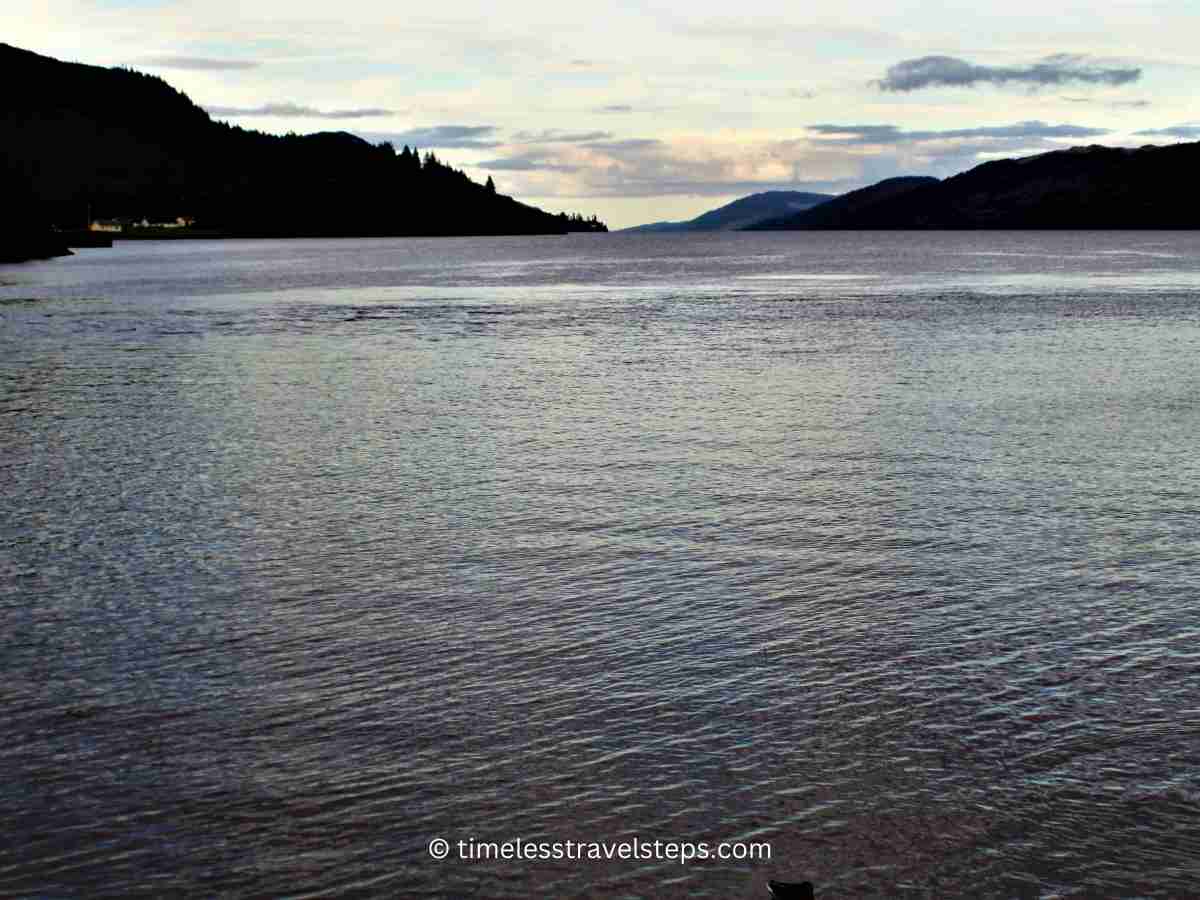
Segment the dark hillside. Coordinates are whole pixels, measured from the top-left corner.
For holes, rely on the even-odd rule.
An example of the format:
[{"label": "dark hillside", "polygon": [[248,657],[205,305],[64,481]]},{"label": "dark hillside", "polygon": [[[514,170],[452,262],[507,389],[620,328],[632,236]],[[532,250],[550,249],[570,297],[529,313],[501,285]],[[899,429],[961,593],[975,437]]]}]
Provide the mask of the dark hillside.
[{"label": "dark hillside", "polygon": [[989,162],[947,179],[909,179],[896,191],[894,178],[772,224],[776,228],[917,229],[1200,229],[1200,212],[1189,187],[1200,163],[1200,143],[1130,149],[1090,146],[1050,152],[1030,157]]},{"label": "dark hillside", "polygon": [[771,219],[752,226],[749,230],[786,230],[798,227],[838,227],[840,223],[855,216],[879,203],[887,201],[916,189],[937,184],[937,178],[916,176],[887,179],[871,186],[842,195],[804,211],[784,217]]},{"label": "dark hillside", "polygon": [[643,232],[715,231],[747,229],[765,220],[785,217],[829,200],[833,195],[791,191],[767,191],[746,196],[723,206],[706,212],[691,220],[676,222],[659,222],[636,226],[624,230],[630,232]]},{"label": "dark hillside", "polygon": [[33,259],[41,259],[70,254],[62,239],[51,231],[48,221],[42,217],[39,206],[25,179],[18,173],[9,169],[6,159],[0,156],[0,201],[4,213],[0,220],[0,263],[22,262]]},{"label": "dark hillside", "polygon": [[0,79],[11,87],[0,110],[0,136],[11,166],[39,199],[44,216],[61,228],[80,228],[93,219],[125,217],[170,222],[178,216],[195,217],[197,228],[266,236],[315,235],[503,234],[606,230],[593,218],[555,216],[491,191],[428,155],[422,160],[413,152],[398,154],[389,144],[373,145],[345,132],[276,137],[214,121],[190,99],[159,78],[127,70],[60,62],[0,43]]}]

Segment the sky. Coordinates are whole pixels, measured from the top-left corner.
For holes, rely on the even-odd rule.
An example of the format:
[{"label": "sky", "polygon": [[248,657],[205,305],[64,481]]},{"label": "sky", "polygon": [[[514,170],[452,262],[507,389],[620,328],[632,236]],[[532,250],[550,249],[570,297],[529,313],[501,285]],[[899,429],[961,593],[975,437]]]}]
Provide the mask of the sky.
[{"label": "sky", "polygon": [[1200,3],[1195,0],[1109,0],[1105,4],[1018,0],[989,5],[965,0],[803,4],[765,0],[676,3],[617,0],[587,5],[561,0],[399,2],[391,0],[10,0],[0,10],[0,40],[62,60],[129,67],[159,75],[217,118],[271,133],[345,130],[371,140],[419,147],[481,182],[491,175],[499,191],[548,210],[596,214],[613,228],[691,217],[752,192],[777,189],[840,193],[900,174],[947,176],[987,160],[1086,144],[1134,146],[1200,139]]}]

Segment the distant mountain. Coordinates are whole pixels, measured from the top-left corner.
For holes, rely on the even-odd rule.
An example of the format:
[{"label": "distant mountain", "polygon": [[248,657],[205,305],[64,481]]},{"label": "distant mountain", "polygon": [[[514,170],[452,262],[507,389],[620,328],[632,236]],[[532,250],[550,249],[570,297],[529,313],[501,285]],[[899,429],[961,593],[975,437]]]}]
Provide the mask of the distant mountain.
[{"label": "distant mountain", "polygon": [[251,236],[522,234],[607,230],[595,217],[552,215],[480,185],[426,153],[423,159],[412,149],[398,154],[390,144],[373,145],[346,132],[277,136],[246,130],[213,120],[191,100],[159,78],[124,69],[65,63],[0,43],[0,83],[10,86],[0,107],[0,164],[26,183],[39,200],[42,217],[61,228],[82,228],[89,219],[127,217],[161,222],[193,217],[197,228]]},{"label": "distant mountain", "polygon": [[796,223],[803,222],[803,227],[814,228],[838,227],[840,223],[859,215],[879,204],[893,199],[916,189],[938,184],[938,179],[932,177],[905,176],[887,179],[870,186],[836,197],[802,212],[765,220],[751,226],[746,230],[788,230],[799,227]]},{"label": "distant mountain", "polygon": [[830,200],[834,195],[791,191],[768,191],[750,195],[703,214],[691,220],[680,222],[659,222],[636,226],[621,230],[627,232],[667,232],[737,230],[746,228],[764,220],[787,216]]},{"label": "distant mountain", "polygon": [[1018,159],[992,161],[945,180],[925,178],[891,179],[787,218],[757,226],[778,229],[1200,229],[1200,209],[1189,187],[1200,165],[1200,142],[1129,149],[1095,146],[1071,148]]}]

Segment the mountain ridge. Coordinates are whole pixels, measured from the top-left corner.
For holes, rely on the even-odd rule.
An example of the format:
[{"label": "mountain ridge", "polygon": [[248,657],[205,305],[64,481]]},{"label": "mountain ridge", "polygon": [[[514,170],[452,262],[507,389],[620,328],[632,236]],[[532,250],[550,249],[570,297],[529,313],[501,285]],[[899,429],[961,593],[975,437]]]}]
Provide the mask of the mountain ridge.
[{"label": "mountain ridge", "polygon": [[656,222],[620,229],[624,233],[647,233],[701,231],[739,230],[763,220],[806,209],[833,198],[834,195],[807,192],[775,190],[751,194],[704,213],[690,220],[674,222]]},{"label": "mountain ridge", "polygon": [[943,180],[928,178],[889,179],[789,217],[754,226],[750,230],[867,229],[1200,229],[1200,211],[1183,185],[1190,183],[1200,162],[1200,142],[1117,148],[1095,145],[1067,148],[1025,157],[989,161]]}]

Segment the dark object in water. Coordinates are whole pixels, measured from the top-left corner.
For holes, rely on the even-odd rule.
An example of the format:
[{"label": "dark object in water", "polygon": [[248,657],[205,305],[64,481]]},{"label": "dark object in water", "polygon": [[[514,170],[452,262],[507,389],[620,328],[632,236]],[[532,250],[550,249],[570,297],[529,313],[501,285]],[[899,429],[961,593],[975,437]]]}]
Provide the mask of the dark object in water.
[{"label": "dark object in water", "polygon": [[814,900],[814,888],[812,882],[790,883],[768,880],[768,887],[772,897],[778,900]]}]

